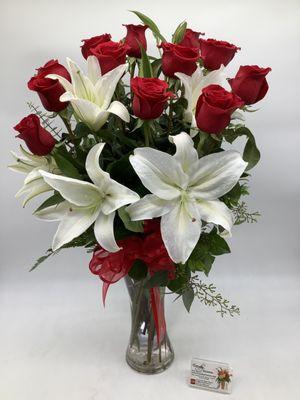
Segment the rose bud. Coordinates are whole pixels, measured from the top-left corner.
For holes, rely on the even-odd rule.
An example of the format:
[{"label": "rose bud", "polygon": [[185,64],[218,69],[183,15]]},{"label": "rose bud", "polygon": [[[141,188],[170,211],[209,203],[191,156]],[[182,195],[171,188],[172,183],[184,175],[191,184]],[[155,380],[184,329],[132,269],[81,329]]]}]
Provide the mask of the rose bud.
[{"label": "rose bud", "polygon": [[240,66],[235,78],[228,80],[233,92],[239,96],[245,103],[246,105],[250,105],[256,103],[265,97],[269,87],[266,79],[266,75],[271,71],[271,68],[261,68],[256,65],[251,66]]},{"label": "rose bud", "polygon": [[164,109],[169,98],[174,96],[173,92],[168,91],[168,84],[164,81],[157,78],[148,78],[136,77],[131,80],[131,88],[134,94],[133,101],[133,111],[134,115],[144,120],[156,119],[161,115]]},{"label": "rose bud", "polygon": [[88,56],[92,55],[91,50],[91,48],[93,48],[97,46],[99,44],[110,41],[111,39],[111,35],[109,34],[101,34],[103,35],[96,36],[89,39],[84,39],[82,40],[83,44],[81,47],[81,51],[84,58],[86,59],[89,57]]},{"label": "rose bud", "polygon": [[97,57],[100,64],[101,70],[102,75],[125,63],[126,61],[126,56],[129,46],[120,42],[108,41],[98,45],[95,47],[91,48],[91,54]]},{"label": "rose bud", "polygon": [[197,66],[196,62],[198,61],[199,57],[199,49],[195,48],[187,47],[181,45],[169,43],[163,43],[159,46],[163,49],[162,62],[162,70],[165,75],[169,77],[176,78],[174,74],[177,72],[181,72],[190,75],[196,70]]},{"label": "rose bud", "polygon": [[207,133],[214,134],[219,133],[230,124],[231,115],[236,109],[241,107],[245,104],[238,96],[233,93],[227,91],[219,85],[212,84],[204,88],[197,102],[195,115],[197,126],[201,130]]},{"label": "rose bud", "polygon": [[203,39],[199,39],[200,43],[201,57],[202,61],[205,68],[211,70],[215,70],[219,69],[221,65],[227,66],[233,58],[235,54],[240,48],[236,46],[225,41],[220,41],[213,39],[209,39],[205,40]]},{"label": "rose bud", "polygon": [[131,57],[139,58],[141,57],[141,53],[140,46],[142,46],[146,51],[147,49],[147,44],[145,34],[145,30],[149,27],[146,25],[136,25],[132,24],[124,25],[126,24],[122,25],[127,28],[127,34],[125,38],[125,42],[129,47],[128,52],[127,50],[127,55]]},{"label": "rose bud", "polygon": [[186,47],[200,48],[199,35],[204,35],[204,33],[194,31],[191,29],[187,28],[186,30],[183,38],[179,44]]},{"label": "rose bud", "polygon": [[43,156],[49,154],[52,150],[56,142],[50,133],[41,126],[39,118],[34,114],[30,114],[22,119],[13,129],[19,132],[19,134],[17,137],[24,140],[26,144],[29,149],[34,155]]},{"label": "rose bud", "polygon": [[60,102],[59,98],[65,91],[65,90],[58,80],[54,80],[46,77],[50,74],[56,74],[61,76],[70,81],[70,76],[67,70],[63,65],[59,64],[57,60],[49,60],[44,66],[37,69],[37,74],[30,79],[28,83],[28,88],[33,91],[37,92],[43,105],[46,110],[53,112],[59,112],[66,108],[68,104],[67,102]]}]

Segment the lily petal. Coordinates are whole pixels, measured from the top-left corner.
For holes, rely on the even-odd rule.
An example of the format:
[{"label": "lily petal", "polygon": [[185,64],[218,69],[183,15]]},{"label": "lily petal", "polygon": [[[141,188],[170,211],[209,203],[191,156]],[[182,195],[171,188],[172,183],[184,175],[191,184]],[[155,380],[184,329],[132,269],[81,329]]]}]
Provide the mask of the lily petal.
[{"label": "lily petal", "polygon": [[224,203],[219,200],[212,201],[198,201],[197,204],[201,217],[204,221],[213,223],[221,226],[227,231],[231,234],[231,229],[233,225],[233,217],[232,213],[228,207]]},{"label": "lily petal", "polygon": [[99,163],[99,158],[102,151],[105,145],[105,143],[98,143],[90,150],[87,156],[85,166],[88,174],[90,178],[94,183],[96,185],[101,189],[103,188],[106,183],[110,178],[109,174],[101,169]]},{"label": "lily petal", "polygon": [[166,213],[170,212],[173,207],[174,209],[174,204],[169,201],[163,200],[154,195],[148,194],[138,201],[131,205],[126,208],[126,210],[129,214],[132,221],[136,221],[140,220],[156,218],[166,214]]},{"label": "lily petal", "polygon": [[162,238],[171,259],[176,263],[185,263],[193,250],[199,239],[201,232],[201,218],[194,202],[179,202],[172,210],[172,211],[162,216],[161,221],[161,228]]},{"label": "lily petal", "polygon": [[180,188],[186,188],[188,181],[188,177],[183,171],[179,162],[170,155],[161,151],[154,149],[144,147],[146,148],[138,148],[134,150],[134,155],[129,158],[130,161],[137,174],[146,188],[154,194],[163,199],[170,200],[174,199],[180,195]]},{"label": "lily petal", "polygon": [[[75,114],[76,114],[80,121],[84,122],[94,131],[98,130],[103,126],[107,119],[108,113],[101,110],[98,105],[88,100],[80,98],[74,98],[70,100],[72,105],[74,109]],[[63,98],[64,95],[60,96]]]},{"label": "lily petal", "polygon": [[115,240],[114,233],[114,228],[113,224],[114,222],[115,212],[108,215],[104,215],[101,211],[96,221],[94,226],[94,230],[95,236],[97,240],[101,247],[110,252],[116,252],[120,250],[120,248],[117,244]]},{"label": "lily petal", "polygon": [[40,170],[39,170],[44,179],[45,182],[60,193],[64,199],[77,206],[89,207],[94,206],[100,202],[101,202],[101,196],[99,190],[92,184],[88,182],[75,179],[58,175],[53,174]]},{"label": "lily petal", "polygon": [[47,78],[55,80],[58,80],[59,82],[63,87],[66,91],[74,92],[73,91],[73,87],[71,83],[65,78],[59,75],[55,74],[50,74],[46,76]]},{"label": "lily petal", "polygon": [[92,83],[90,80],[83,72],[76,63],[69,58],[67,58],[67,62],[69,69],[70,74],[73,88],[73,93],[77,96],[75,97],[87,99],[91,101],[95,101],[94,88]]},{"label": "lily petal", "polygon": [[93,85],[95,85],[101,76],[101,70],[100,65],[98,59],[94,56],[92,55],[87,58],[87,60],[88,78],[89,78]]},{"label": "lily petal", "polygon": [[33,215],[39,218],[40,219],[48,221],[58,221],[63,219],[72,206],[71,203],[70,203],[66,201],[62,201],[61,203],[54,205],[50,206],[39,211],[36,211]]},{"label": "lily petal", "polygon": [[137,202],[140,198],[138,194],[112,179],[111,178],[107,184],[106,193],[105,199],[104,197],[103,202],[101,209],[104,214],[109,214],[122,207],[131,203]]},{"label": "lily petal", "polygon": [[121,102],[117,101],[113,101],[107,110],[107,111],[116,115],[124,121],[128,123],[129,121],[130,123],[130,116],[128,111],[126,107]]},{"label": "lily petal", "polygon": [[23,200],[22,206],[25,207],[28,202],[33,198],[45,192],[52,190],[52,189],[47,183],[46,184],[42,178],[33,181],[29,183],[23,185],[23,186],[15,195],[16,199],[23,195],[25,195],[24,202]]},{"label": "lily petal", "polygon": [[198,160],[198,153],[194,147],[194,143],[190,136],[186,132],[181,132],[181,133],[173,136],[169,136],[170,141],[176,145],[176,152],[174,156],[180,163],[184,172],[188,173],[191,166],[193,164]]},{"label": "lily petal", "polygon": [[76,207],[72,207],[65,215],[61,221],[59,225],[58,229],[53,239],[52,248],[53,252],[57,250],[62,246],[80,235],[84,232],[93,224],[97,217],[99,213],[99,208],[95,207],[94,208]]},{"label": "lily petal", "polygon": [[238,152],[233,150],[229,150],[204,156],[197,162],[193,165],[189,172],[190,178],[190,183],[189,185],[191,194],[197,199],[206,200],[214,200],[224,195],[233,188],[246,168],[247,164]]},{"label": "lily petal", "polygon": [[118,82],[127,69],[127,64],[122,64],[112,70],[108,72],[99,79],[95,86],[96,95],[97,97],[97,101],[103,109],[107,109],[110,103]]}]

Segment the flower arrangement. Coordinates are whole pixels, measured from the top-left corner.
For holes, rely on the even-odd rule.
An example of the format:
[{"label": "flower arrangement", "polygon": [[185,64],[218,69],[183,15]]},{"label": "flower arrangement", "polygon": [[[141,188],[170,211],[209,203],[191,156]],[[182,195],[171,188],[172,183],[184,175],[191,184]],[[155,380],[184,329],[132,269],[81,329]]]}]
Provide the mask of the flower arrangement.
[{"label": "flower arrangement", "polygon": [[[249,171],[259,162],[260,154],[253,135],[244,123],[246,113],[256,111],[251,108],[266,95],[268,88],[266,76],[271,69],[252,65],[240,67],[235,77],[226,80],[226,66],[241,48],[227,42],[203,38],[204,34],[188,28],[186,22],[179,24],[169,43],[151,19],[140,12],[133,11],[144,24],[138,25],[125,25],[127,32],[125,39],[115,42],[109,33],[83,40],[81,50],[85,66],[83,71],[74,61],[67,59],[67,68],[54,59],[47,62],[28,82],[28,88],[37,93],[45,111],[29,102],[31,114],[22,119],[14,128],[19,133],[17,137],[25,141],[28,150],[20,146],[21,155],[13,154],[15,162],[10,169],[26,174],[23,186],[15,196],[24,196],[24,206],[33,198],[43,193],[50,194],[34,212],[35,216],[46,221],[60,221],[50,250],[35,263],[32,269],[62,249],[81,246],[93,253],[89,269],[103,281],[103,303],[109,286],[124,277],[145,291],[154,321],[152,325],[152,340],[147,320],[143,329],[149,333],[148,362],[156,335],[161,360],[161,340],[166,335],[161,294],[165,288],[182,298],[188,312],[195,297],[208,305],[216,306],[221,315],[239,313],[239,309],[221,297],[213,285],[204,284],[198,276],[199,272],[208,275],[216,256],[231,252],[225,238],[230,234],[234,224],[255,220],[258,213],[249,213],[242,196],[248,195]],[[147,55],[146,31],[151,31],[157,43],[157,56]],[[225,150],[240,136],[247,138],[242,156],[234,149]],[[133,313],[140,313],[141,292],[134,297]],[[135,321],[132,344],[141,326]],[[64,128],[55,127],[57,117]]]},{"label": "flower arrangement", "polygon": [[232,374],[226,369],[220,368],[218,368],[218,375],[216,379],[219,384],[219,385],[222,390],[225,390],[227,384],[231,382],[231,378]]}]

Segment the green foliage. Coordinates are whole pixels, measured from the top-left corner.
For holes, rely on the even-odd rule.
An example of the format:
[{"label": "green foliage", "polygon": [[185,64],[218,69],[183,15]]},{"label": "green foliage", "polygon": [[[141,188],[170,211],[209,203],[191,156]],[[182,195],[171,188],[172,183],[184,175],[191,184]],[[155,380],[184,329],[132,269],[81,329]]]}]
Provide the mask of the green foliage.
[{"label": "green foliage", "polygon": [[63,175],[76,179],[81,179],[81,175],[79,173],[77,169],[72,162],[67,159],[59,150],[61,149],[54,149],[51,153],[58,167],[63,174]]},{"label": "green foliage", "polygon": [[34,264],[29,270],[29,272],[33,271],[35,269],[42,263],[45,261],[51,256],[55,254],[56,253],[51,250],[52,249],[48,249],[46,252],[46,254],[40,257],[36,260]]},{"label": "green foliage", "polygon": [[221,316],[228,315],[232,316],[241,314],[239,308],[235,305],[230,304],[229,300],[223,298],[221,294],[216,291],[216,287],[212,284],[206,284],[200,280],[198,276],[193,276],[191,279],[189,284],[193,291],[195,296],[204,304],[211,307],[217,308],[216,312],[220,314]]},{"label": "green foliage", "polygon": [[180,43],[182,40],[186,31],[187,26],[187,22],[186,21],[182,21],[177,27],[173,35],[172,36],[172,42],[175,43]]},{"label": "green foliage", "polygon": [[194,291],[192,287],[189,287],[183,292],[182,297],[183,303],[187,311],[190,312],[190,309],[195,297]]},{"label": "green foliage", "polygon": [[187,262],[187,265],[190,270],[194,272],[197,271],[203,271],[207,277],[208,275],[216,256],[228,253],[230,253],[230,249],[227,243],[217,232],[215,227],[211,232],[202,234],[198,242],[190,256]]},{"label": "green foliage", "polygon": [[119,209],[118,210],[118,214],[122,221],[126,229],[133,232],[143,232],[143,221],[131,221],[130,217],[125,208],[127,207],[123,207]]},{"label": "green foliage", "polygon": [[149,289],[150,288],[161,286],[167,286],[168,282],[168,271],[164,270],[156,272],[153,276],[151,276],[145,283],[145,288]]},{"label": "green foliage", "polygon": [[247,171],[253,168],[257,164],[260,159],[260,153],[256,145],[255,139],[253,135],[249,129],[243,126],[236,128],[232,128],[226,129],[223,133],[225,140],[231,144],[232,144],[234,140],[238,137],[243,136],[247,136],[247,141],[244,150],[243,154],[243,158],[248,164],[246,169]]},{"label": "green foliage", "polygon": [[148,268],[146,264],[141,260],[137,259],[139,260],[135,260],[128,274],[130,278],[134,279],[134,280],[138,281],[142,280],[146,278],[148,272]]},{"label": "green foliage", "polygon": [[60,140],[60,137],[62,129],[55,126],[54,125],[54,118],[55,118],[57,114],[53,113],[51,114],[40,110],[40,107],[35,105],[31,102],[27,102],[27,104],[30,110],[30,112],[36,114],[40,119],[41,123],[43,127],[54,135],[56,139]]},{"label": "green foliage", "polygon": [[219,150],[221,145],[221,140],[217,138],[217,137],[207,133],[200,131],[197,140],[198,140],[197,149],[199,157],[210,154],[210,153],[215,152]]},{"label": "green foliage", "polygon": [[60,193],[55,191],[54,194],[44,201],[34,212],[34,213],[42,210],[48,207],[59,204],[60,203],[63,201],[64,201],[64,199],[60,194]]},{"label": "green foliage", "polygon": [[57,254],[63,249],[78,247],[93,248],[97,242],[94,236],[94,234],[93,229],[90,228],[85,232],[81,235],[64,245],[59,249],[55,251],[52,251],[52,249],[47,249],[46,254],[38,258],[34,264],[30,269],[29,271],[32,271],[37,268],[37,267],[51,256]]},{"label": "green foliage", "polygon": [[149,78],[153,77],[153,75],[152,66],[150,61],[144,48],[140,45],[141,56],[140,67],[140,76],[142,77]]},{"label": "green foliage", "polygon": [[161,61],[161,59],[157,59],[155,60],[151,63],[151,67],[153,72],[153,76],[158,78],[161,72],[162,59]]},{"label": "green foliage", "polygon": [[245,222],[249,223],[253,223],[258,221],[258,217],[260,217],[260,213],[256,211],[257,212],[252,212],[252,213],[248,211],[248,208],[245,202],[241,202],[232,208],[232,210],[235,220],[234,225],[239,225]]},{"label": "green foliage", "polygon": [[152,32],[155,38],[161,40],[162,42],[166,42],[166,40],[162,35],[158,27],[153,20],[144,14],[140,12],[131,10],[130,11],[139,17],[142,22],[146,25],[148,25],[149,28]]}]

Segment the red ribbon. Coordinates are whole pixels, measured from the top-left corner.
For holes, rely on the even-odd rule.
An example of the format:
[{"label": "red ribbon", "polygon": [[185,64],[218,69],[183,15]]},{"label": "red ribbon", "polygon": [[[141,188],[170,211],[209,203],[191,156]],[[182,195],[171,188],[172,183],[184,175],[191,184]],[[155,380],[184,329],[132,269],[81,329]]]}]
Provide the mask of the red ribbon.
[{"label": "red ribbon", "polygon": [[[122,249],[115,253],[110,253],[99,246],[95,248],[89,267],[92,273],[98,276],[103,281],[102,294],[103,305],[105,306],[106,297],[110,284],[117,282],[122,278],[127,275],[135,260],[140,259],[148,266],[150,275],[162,270],[167,270],[169,279],[175,279],[175,266],[167,252],[161,237],[159,222],[158,220],[145,221],[144,228],[144,234],[131,236],[119,241],[118,244]],[[164,316],[163,302],[161,301],[160,290],[158,287],[150,288],[150,303],[157,335],[157,340],[159,344],[164,337],[166,332],[166,324]]]}]

